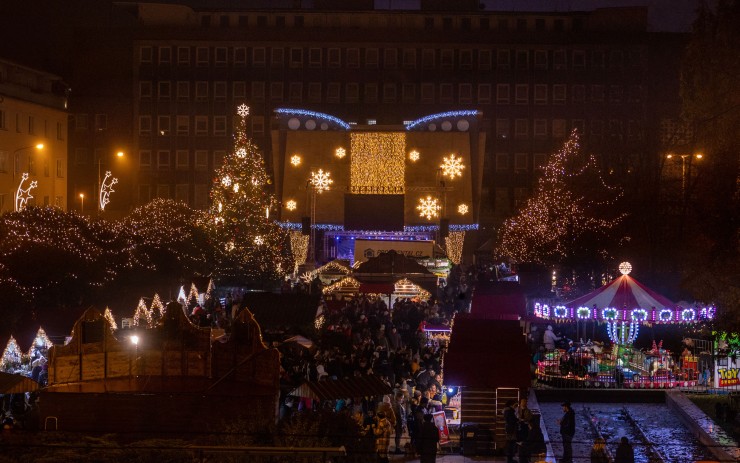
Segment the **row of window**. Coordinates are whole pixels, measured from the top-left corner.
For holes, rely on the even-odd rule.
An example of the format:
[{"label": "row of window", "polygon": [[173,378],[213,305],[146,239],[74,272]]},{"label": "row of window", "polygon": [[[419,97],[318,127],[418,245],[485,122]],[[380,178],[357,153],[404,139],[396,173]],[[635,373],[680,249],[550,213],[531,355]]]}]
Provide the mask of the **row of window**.
[{"label": "row of window", "polygon": [[530,163],[530,153],[515,153],[513,156],[514,161],[512,166],[511,160],[512,155],[508,153],[495,153],[495,166],[497,171],[508,171],[513,167],[515,171],[538,171],[546,164],[548,155],[545,153],[535,153],[531,155],[531,166]]},{"label": "row of window", "polygon": [[643,50],[637,48],[626,51],[621,50],[549,49],[459,49],[445,48],[441,49],[389,48],[325,48],[239,47],[141,46],[138,58],[142,64],[176,65],[189,66],[193,64],[204,67],[214,66],[219,67],[233,66],[258,68],[262,67],[319,68],[337,68],[398,69],[420,69],[507,70],[512,69],[527,70],[607,69],[619,69],[625,66],[633,67],[643,65]]},{"label": "row of window", "polygon": [[143,184],[138,185],[138,204],[145,204],[155,198],[172,199],[189,204],[196,208],[202,209],[208,207],[209,189],[209,184],[194,184],[193,194],[194,192],[192,205],[190,199],[190,184],[178,184],[174,185],[164,184],[151,185]]},{"label": "row of window", "polygon": [[[331,82],[324,84],[320,82],[290,82],[286,85],[282,82],[269,82],[269,97],[265,82],[251,82],[251,93],[247,96],[247,81],[232,82],[230,98],[234,100],[248,99],[253,102],[262,102],[268,99],[275,102],[287,101],[291,103],[314,102],[338,103],[342,102],[397,103],[400,96],[403,103],[433,103],[492,104],[511,104],[524,105],[532,103],[539,105],[568,103],[568,85],[564,84],[484,83],[475,85],[471,83],[420,83],[349,83]],[[179,101],[225,101],[229,98],[227,81],[212,82],[213,93],[207,80],[194,82],[194,92],[191,92],[191,81],[178,81],[174,83],[174,95],[172,82],[161,81],[156,83],[158,100],[169,100],[174,97]],[[608,102],[614,104],[627,103],[640,103],[644,98],[642,86],[605,85],[597,84],[588,86],[580,84],[570,86],[570,102],[575,103],[593,102],[597,103]],[[153,98],[153,82],[141,81],[139,87],[139,97],[144,100]]]},{"label": "row of window", "polygon": [[[624,137],[635,140],[642,140],[644,136],[644,131],[639,121],[614,119],[606,121],[599,119],[592,119],[587,122],[583,119],[572,119],[569,127],[565,119],[530,119],[518,118],[513,120],[513,136],[518,139],[533,136],[537,138],[550,136],[557,139],[565,139],[571,130],[576,129],[582,134],[590,133],[590,135],[599,137],[604,135]],[[496,138],[500,140],[509,139],[512,135],[512,119],[502,118],[497,118],[495,124]]]},{"label": "row of window", "polygon": [[82,131],[93,129],[97,131],[104,131],[108,129],[108,121],[107,114],[93,114],[93,125],[91,126],[88,114],[82,113],[76,113],[73,117],[73,125],[72,129]]},{"label": "row of window", "polygon": [[[153,126],[153,120],[152,116],[146,115],[139,116],[138,133],[142,136],[150,136],[153,134],[160,136],[188,136],[192,135],[201,136],[224,136],[228,135],[227,128],[227,116],[215,116],[211,117],[203,115],[190,116],[186,115],[169,116],[161,115],[156,117],[156,127]],[[264,134],[264,116],[253,116],[249,118],[252,127],[251,134]],[[209,131],[209,123],[212,119],[212,125]]]},{"label": "row of window", "polygon": [[[0,194],[0,211],[14,210],[14,205],[12,201],[12,195],[4,194]],[[45,207],[50,206],[50,196],[46,195],[40,198],[32,197],[28,198],[28,206],[41,206]],[[64,196],[60,195],[56,195],[54,198],[54,202],[53,206],[62,208],[64,204]]]},{"label": "row of window", "polygon": [[162,170],[174,168],[178,169],[187,170],[193,169],[198,170],[209,170],[209,155],[212,155],[211,165],[214,170],[223,165],[226,151],[215,151],[211,153],[207,150],[196,150],[192,152],[188,150],[175,150],[173,159],[171,150],[158,150],[154,152],[147,150],[139,150],[139,167],[142,171],[154,168]]},{"label": "row of window", "polygon": [[[23,156],[21,152],[15,152],[12,159],[9,151],[0,150],[0,173],[5,173],[13,171],[14,175],[18,176],[23,172],[27,172],[32,176],[39,175],[38,170],[38,163],[34,156]],[[57,178],[64,178],[64,159],[57,159],[55,165],[56,169],[55,174]],[[42,165],[42,172],[44,177],[50,177],[51,160],[44,158]]]},{"label": "row of window", "polygon": [[[10,130],[14,129],[17,133],[24,133],[35,136],[42,136],[46,138],[50,138],[50,133],[52,122],[45,119],[39,123],[35,115],[17,112],[11,115],[6,109],[0,108],[0,130]],[[64,140],[64,136],[65,128],[63,122],[56,122],[56,138],[59,140]],[[9,127],[9,119],[14,121],[14,127]]]}]

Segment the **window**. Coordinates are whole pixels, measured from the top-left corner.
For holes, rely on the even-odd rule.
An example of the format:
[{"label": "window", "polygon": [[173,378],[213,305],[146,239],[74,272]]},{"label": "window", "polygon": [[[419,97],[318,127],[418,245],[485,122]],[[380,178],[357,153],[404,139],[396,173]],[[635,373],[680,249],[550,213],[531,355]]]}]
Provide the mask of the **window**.
[{"label": "window", "polygon": [[226,116],[214,116],[213,121],[213,126],[214,136],[226,136]]},{"label": "window", "polygon": [[263,47],[257,47],[252,49],[252,65],[256,67],[264,67],[266,63],[266,49]]},{"label": "window", "polygon": [[624,56],[622,50],[611,50],[609,57],[609,68],[621,68],[623,65]]},{"label": "window", "polygon": [[140,61],[143,63],[152,63],[153,59],[153,50],[151,46],[142,46],[140,49]]},{"label": "window", "polygon": [[495,190],[495,199],[494,197],[495,205],[495,210],[501,213],[507,213],[511,211],[510,189],[505,187],[496,187]]},{"label": "window", "polygon": [[424,20],[424,26],[425,30],[433,30],[434,28],[434,22],[435,22],[433,17],[425,17]]},{"label": "window", "polygon": [[416,67],[416,49],[403,49],[403,67],[405,68],[412,69]]},{"label": "window", "polygon": [[585,86],[583,85],[574,85],[572,88],[572,94],[573,102],[576,103],[584,103],[585,101]]},{"label": "window", "polygon": [[203,101],[208,100],[209,92],[208,85],[208,81],[197,81],[195,89],[196,89],[196,93],[195,97],[197,101]]},{"label": "window", "polygon": [[0,130],[7,130],[6,121],[6,114],[5,110],[1,109],[0,110]]},{"label": "window", "polygon": [[609,89],[609,102],[614,104],[618,104],[622,102],[623,96],[623,87],[619,85],[611,85]]},{"label": "window", "polygon": [[177,115],[176,118],[176,134],[180,135],[189,136],[189,115]]},{"label": "window", "polygon": [[535,171],[540,171],[545,167],[547,160],[547,155],[544,153],[535,153],[533,156],[533,167]]},{"label": "window", "polygon": [[599,120],[597,119],[591,121],[591,131],[592,135],[599,136],[603,136],[604,124],[603,120]]},{"label": "window", "polygon": [[453,84],[447,83],[441,83],[440,86],[440,102],[445,103],[453,103]]},{"label": "window", "polygon": [[322,94],[322,87],[321,82],[310,82],[308,85],[308,101],[311,102],[317,103],[321,102]]},{"label": "window", "polygon": [[145,150],[139,152],[139,165],[140,169],[149,169],[151,166],[151,151]]},{"label": "window", "polygon": [[461,29],[467,31],[471,30],[472,22],[471,18],[462,18],[461,21],[461,26],[460,24]]},{"label": "window", "polygon": [[548,58],[546,50],[536,50],[534,54],[534,68],[536,69],[543,70],[547,69]]},{"label": "window", "polygon": [[[553,25],[553,29],[558,32],[560,32],[564,31],[564,25],[565,27],[564,20],[562,19],[555,19]],[[574,30],[577,29],[574,24]]]},{"label": "window", "polygon": [[516,21],[517,31],[520,32],[526,32],[527,30],[527,19],[523,18],[518,18]]},{"label": "window", "polygon": [[540,105],[547,104],[548,100],[548,86],[545,84],[534,84],[534,100],[535,104]]},{"label": "window", "polygon": [[414,103],[416,100],[416,88],[415,84],[411,83],[402,83],[402,99],[404,103]]},{"label": "window", "polygon": [[524,70],[528,69],[529,65],[528,58],[529,60],[529,52],[526,50],[516,50],[516,65],[517,69]]},{"label": "window", "polygon": [[[88,150],[84,148],[75,148],[75,156],[74,160],[76,165],[85,165],[91,162],[90,161],[88,153]],[[18,163],[16,160],[16,166]]]},{"label": "window", "polygon": [[175,187],[175,201],[182,202],[188,204],[189,198],[189,184],[177,184]]},{"label": "window", "polygon": [[435,66],[435,49],[422,49],[422,69],[433,69]]},{"label": "window", "polygon": [[190,64],[190,48],[188,47],[178,47],[177,50],[177,60],[178,64],[183,64],[185,65]]},{"label": "window", "polygon": [[208,135],[208,116],[195,116],[195,135],[201,136]]},{"label": "window", "polygon": [[60,140],[64,140],[64,135],[65,131],[64,130],[64,126],[62,122],[58,122],[56,123],[57,131],[57,139]]},{"label": "window", "polygon": [[189,154],[188,150],[176,150],[176,169],[181,170],[189,168]]},{"label": "window", "polygon": [[[88,126],[87,115],[85,114],[76,114],[74,119],[75,125],[75,129],[79,131],[80,130],[87,130]],[[31,125],[29,122],[29,126]]]},{"label": "window", "polygon": [[622,134],[622,120],[612,119],[609,122],[609,135],[612,137],[617,137],[621,138]]},{"label": "window", "polygon": [[9,152],[0,150],[0,172],[5,173],[9,170],[7,170],[8,162],[8,153]]},{"label": "window", "polygon": [[537,18],[535,21],[535,29],[540,32],[544,32],[546,29],[546,23],[544,18]]},{"label": "window", "polygon": [[195,151],[195,170],[206,170],[208,166],[208,151],[203,150]]},{"label": "window", "polygon": [[252,82],[252,88],[251,86],[252,94],[251,96],[254,101],[264,101],[265,97],[265,82]]},{"label": "window", "polygon": [[61,208],[63,203],[63,196],[59,195],[58,195],[56,196],[55,197],[55,201],[54,206],[57,207]]},{"label": "window", "polygon": [[205,15],[201,17],[201,27],[210,27],[211,23],[211,16],[209,15]]},{"label": "window", "polygon": [[555,70],[564,70],[567,68],[566,59],[566,54],[565,50],[555,50],[553,54],[553,66]]},{"label": "window", "polygon": [[510,65],[510,50],[497,50],[497,69],[509,69]]},{"label": "window", "polygon": [[576,119],[572,120],[572,128],[578,130],[580,134],[585,134],[585,120],[581,119]]},{"label": "window", "polygon": [[209,62],[209,48],[205,47],[197,47],[196,52],[196,66],[208,66]]},{"label": "window", "polygon": [[152,123],[151,116],[139,116],[139,135],[151,135]]},{"label": "window", "polygon": [[152,97],[152,82],[146,81],[141,81],[143,82],[139,82],[139,94],[140,98],[144,99],[148,99]]},{"label": "window", "polygon": [[62,159],[57,159],[56,162],[56,177],[58,178],[62,178],[64,177],[64,173],[63,169],[64,167],[64,163]]},{"label": "window", "polygon": [[509,138],[510,134],[510,119],[505,119],[500,118],[496,120],[496,137],[499,139],[505,139]]},{"label": "window", "polygon": [[491,84],[479,84],[478,87],[477,99],[479,104],[491,104]]},{"label": "window", "polygon": [[572,65],[573,69],[584,69],[586,66],[586,55],[584,50],[574,50],[572,57]]},{"label": "window", "polygon": [[442,49],[440,55],[440,67],[444,69],[452,69],[454,66],[454,51],[450,49]]},{"label": "window", "polygon": [[472,50],[466,49],[460,51],[460,69],[472,69],[473,65],[473,54]]},{"label": "window", "polygon": [[347,83],[346,86],[346,102],[351,103],[355,103],[359,101],[359,83]]},{"label": "window", "polygon": [[162,64],[169,64],[171,61],[171,52],[173,50],[169,47],[160,47],[159,50],[159,63]]},{"label": "window", "polygon": [[529,104],[529,88],[528,84],[516,84],[515,89],[515,100],[516,104]]},{"label": "window", "polygon": [[272,82],[270,85],[270,97],[271,101],[281,102],[284,97],[284,88],[282,82]]},{"label": "window", "polygon": [[330,82],[327,86],[327,103],[339,103],[340,101],[341,84],[338,82]]},{"label": "window", "polygon": [[605,67],[605,54],[603,50],[595,50],[592,54],[592,66],[595,68],[600,69]]},{"label": "window", "polygon": [[567,86],[564,84],[554,84],[553,87],[553,104],[564,104],[566,100],[566,90]]},{"label": "window", "polygon": [[425,103],[430,104],[434,103],[434,83],[421,83],[421,103]]},{"label": "window", "polygon": [[245,47],[238,47],[234,48],[234,64],[241,67],[246,65],[246,61],[247,51]]},{"label": "window", "polygon": [[151,187],[148,185],[139,185],[138,192],[138,200],[140,204],[144,204],[150,202],[151,198]]},{"label": "window", "polygon": [[300,82],[289,82],[289,91],[288,98],[289,102],[296,103],[300,103],[302,100],[302,96],[303,84]]},{"label": "window", "polygon": [[460,84],[458,89],[459,93],[458,98],[460,103],[467,104],[471,104],[473,99],[472,92],[472,84],[466,83],[462,83],[464,84]]},{"label": "window", "polygon": [[107,129],[107,115],[105,114],[96,114],[95,117],[95,127],[97,131],[102,131]]},{"label": "window", "polygon": [[170,197],[170,186],[166,184],[158,184],[157,187],[157,198],[165,199],[169,199]]},{"label": "window", "polygon": [[290,48],[290,68],[298,68],[303,66],[303,48]]},{"label": "window", "polygon": [[483,30],[490,30],[490,18],[486,18],[488,17],[484,18],[480,18],[480,23],[479,21],[480,29]]},{"label": "window", "polygon": [[190,95],[189,94],[189,82],[185,81],[178,81],[176,84],[176,98],[179,100],[188,100]]},{"label": "window", "polygon": [[629,94],[628,98],[630,103],[640,103],[642,100],[642,87],[638,85],[631,85],[629,88]]},{"label": "window", "polygon": [[383,103],[395,103],[397,99],[397,87],[395,83],[383,83]]},{"label": "window", "polygon": [[397,49],[390,48],[384,50],[384,68],[396,68],[398,64],[398,54]]},{"label": "window", "polygon": [[204,208],[207,206],[208,196],[208,186],[204,184],[196,184],[194,188],[194,208]]},{"label": "window", "polygon": [[554,138],[561,139],[566,137],[566,121],[563,119],[554,119],[552,123],[552,135]]},{"label": "window", "polygon": [[[30,115],[28,117],[28,133],[32,135],[36,134],[35,133],[35,120],[34,116]],[[87,129],[87,117],[85,114],[85,127],[83,128]]]},{"label": "window", "polygon": [[378,85],[375,83],[365,83],[364,86],[364,102],[369,103],[377,103],[378,99]]},{"label": "window", "polygon": [[225,101],[227,94],[227,83],[224,81],[218,81],[214,83],[214,99],[217,101]]},{"label": "window", "polygon": [[157,153],[157,165],[159,169],[168,169],[170,166],[170,151],[166,150],[158,150]]},{"label": "window", "polygon": [[514,189],[514,198],[515,206],[519,207],[524,205],[527,199],[527,195],[528,193],[527,188],[519,187],[515,188]]},{"label": "window", "polygon": [[505,153],[496,153],[495,158],[495,166],[497,171],[509,171],[509,162],[510,158],[509,154]]},{"label": "window", "polygon": [[242,81],[234,81],[233,84],[232,91],[232,95],[234,99],[241,98],[245,98],[246,96],[246,83]]},{"label": "window", "polygon": [[341,63],[341,56],[339,48],[331,48],[327,50],[327,55],[328,67],[333,68],[340,67]]},{"label": "window", "polygon": [[514,165],[515,171],[528,171],[528,157],[527,153],[515,153],[514,158]]},{"label": "window", "polygon": [[170,135],[170,116],[158,116],[158,132],[160,136],[165,136]]},{"label": "window", "polygon": [[360,63],[359,49],[355,48],[347,49],[347,66],[351,68],[358,68]]},{"label": "window", "polygon": [[535,137],[547,137],[547,119],[535,119],[534,122],[533,132]]},{"label": "window", "polygon": [[484,70],[490,70],[492,66],[492,50],[479,50],[478,55],[478,65],[479,69]]},{"label": "window", "polygon": [[497,84],[496,91],[497,95],[496,96],[496,104],[509,104],[510,100],[510,88],[509,84]]},{"label": "window", "polygon": [[214,51],[215,57],[215,65],[219,67],[227,66],[228,60],[228,49],[225,47],[216,47]]},{"label": "window", "polygon": [[635,139],[641,139],[641,132],[638,121],[633,120],[629,120],[627,127],[627,134],[628,138]]},{"label": "window", "polygon": [[369,48],[365,50],[365,67],[370,68],[377,68],[379,64],[379,50],[376,48]]},{"label": "window", "polygon": [[166,81],[162,82],[158,82],[158,98],[161,100],[166,100],[170,99],[171,89],[171,87],[170,82]]},{"label": "window", "polygon": [[321,67],[322,63],[322,49],[318,48],[309,48],[309,67]]},{"label": "window", "polygon": [[524,137],[528,136],[528,119],[515,119],[515,137]]},{"label": "window", "polygon": [[226,155],[225,151],[214,151],[214,158],[213,165],[214,163],[214,168],[218,168],[222,166],[223,166],[224,162],[225,155]]},{"label": "window", "polygon": [[594,102],[603,102],[605,97],[605,89],[603,85],[592,85],[591,88],[591,101]]},{"label": "window", "polygon": [[264,116],[255,116],[251,118],[251,126],[253,135],[260,135],[264,133]]}]

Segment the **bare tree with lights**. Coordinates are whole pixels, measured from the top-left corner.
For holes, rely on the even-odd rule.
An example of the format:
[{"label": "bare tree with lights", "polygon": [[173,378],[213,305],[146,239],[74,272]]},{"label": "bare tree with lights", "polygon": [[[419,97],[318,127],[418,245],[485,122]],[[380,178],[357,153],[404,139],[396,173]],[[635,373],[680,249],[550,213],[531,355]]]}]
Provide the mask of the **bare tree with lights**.
[{"label": "bare tree with lights", "polygon": [[506,220],[498,237],[497,254],[509,257],[518,262],[532,262],[549,265],[564,264],[573,268],[586,266],[595,267],[609,257],[609,249],[620,242],[615,236],[616,227],[625,216],[615,208],[616,200],[622,196],[621,191],[608,185],[602,176],[594,157],[582,154],[577,131],[574,130],[562,149],[553,155],[545,166],[535,193],[516,215]]},{"label": "bare tree with lights", "polygon": [[234,150],[225,157],[223,166],[218,168],[211,193],[212,204],[206,225],[218,250],[216,275],[222,283],[257,285],[267,285],[293,269],[288,234],[274,220],[276,205],[275,197],[269,191],[270,180],[265,170],[263,158],[259,150],[246,134],[246,122],[249,111],[245,104],[238,108],[239,123],[235,136]]}]

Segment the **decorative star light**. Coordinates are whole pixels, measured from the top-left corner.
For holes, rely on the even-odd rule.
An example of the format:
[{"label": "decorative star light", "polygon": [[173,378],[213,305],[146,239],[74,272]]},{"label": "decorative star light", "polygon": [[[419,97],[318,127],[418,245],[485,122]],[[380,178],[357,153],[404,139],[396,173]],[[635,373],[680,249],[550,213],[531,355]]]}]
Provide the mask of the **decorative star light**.
[{"label": "decorative star light", "polygon": [[291,211],[295,210],[297,208],[297,204],[295,200],[288,200],[286,204],[286,208]]},{"label": "decorative star light", "polygon": [[237,110],[238,115],[244,118],[248,116],[249,114],[249,107],[245,104],[243,104],[239,106]]},{"label": "decorative star light", "polygon": [[306,284],[310,284],[314,278],[314,276],[313,272],[306,272],[300,276],[301,280],[305,282]]},{"label": "decorative star light", "polygon": [[221,181],[224,186],[228,187],[231,185],[232,181],[231,177],[227,175],[223,177]]},{"label": "decorative star light", "polygon": [[618,268],[620,272],[624,275],[628,275],[632,270],[632,268],[631,263],[625,261],[625,262],[620,263]]},{"label": "decorative star light", "polygon": [[260,245],[264,244],[264,241],[262,237],[260,236],[256,236],[254,239],[254,244],[259,246]]},{"label": "decorative star light", "polygon": [[344,148],[340,147],[336,149],[335,153],[336,157],[340,158],[340,159],[344,158],[346,154],[346,150]]},{"label": "decorative star light", "polygon": [[462,157],[456,157],[453,153],[447,158],[443,158],[443,164],[440,165],[443,171],[443,175],[453,179],[457,176],[457,177],[461,177],[464,166],[462,163]]},{"label": "decorative star light", "polygon": [[110,203],[110,194],[114,192],[113,185],[118,184],[118,179],[112,176],[111,172],[107,171],[103,180],[100,186],[99,197],[99,207],[101,211],[105,210],[106,205]]},{"label": "decorative star light", "polygon": [[469,207],[465,204],[460,204],[457,209],[459,214],[464,215],[468,213],[469,211]]},{"label": "decorative star light", "polygon": [[29,174],[23,172],[22,177],[17,189],[15,197],[15,211],[19,211],[23,210],[26,206],[28,201],[34,197],[31,194],[31,190],[37,187],[37,181],[30,181],[28,188],[23,189],[23,185],[26,180],[28,180]]},{"label": "decorative star light", "polygon": [[301,164],[301,158],[300,156],[296,154],[291,157],[290,161],[292,165],[297,167],[297,166]]},{"label": "decorative star light", "polygon": [[246,149],[245,148],[241,148],[236,151],[236,153],[237,157],[242,158],[242,159],[246,157],[247,153]]},{"label": "decorative star light", "polygon": [[420,159],[420,155],[419,151],[415,150],[414,150],[409,153],[409,159],[414,162],[418,161]]},{"label": "decorative star light", "polygon": [[438,211],[442,208],[439,204],[437,199],[430,196],[425,197],[427,198],[420,198],[420,202],[416,209],[420,211],[420,217],[426,217],[427,220],[430,220],[434,217],[438,217]]},{"label": "decorative star light", "polygon": [[310,181],[315,190],[319,193],[330,189],[330,185],[334,182],[330,177],[330,172],[325,172],[321,169],[316,173],[311,171],[311,177]]}]

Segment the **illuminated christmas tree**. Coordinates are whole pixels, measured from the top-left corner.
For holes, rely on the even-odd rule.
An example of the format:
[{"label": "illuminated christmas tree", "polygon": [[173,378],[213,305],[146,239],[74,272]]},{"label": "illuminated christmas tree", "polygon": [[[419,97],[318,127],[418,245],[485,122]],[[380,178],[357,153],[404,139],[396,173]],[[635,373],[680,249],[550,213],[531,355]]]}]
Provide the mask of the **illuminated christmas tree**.
[{"label": "illuminated christmas tree", "polygon": [[586,262],[596,264],[609,256],[609,250],[620,242],[613,236],[615,228],[625,216],[615,208],[616,200],[622,196],[621,191],[608,185],[601,174],[594,157],[581,154],[578,132],[574,130],[562,149],[553,155],[545,166],[535,193],[516,215],[506,220],[498,237],[497,254],[509,257],[518,262],[535,262],[545,264],[578,264]]},{"label": "illuminated christmas tree", "polygon": [[11,336],[7,344],[2,356],[2,363],[0,367],[8,367],[20,364],[22,354],[17,342],[13,336]]},{"label": "illuminated christmas tree", "polygon": [[290,255],[288,235],[274,220],[276,202],[269,190],[270,180],[265,170],[262,155],[246,134],[246,122],[249,108],[242,104],[238,111],[239,121],[235,137],[234,150],[225,157],[223,166],[218,169],[211,193],[212,204],[207,224],[219,252],[217,274],[220,280],[238,284],[265,284],[282,276],[287,269],[292,269],[292,259]]}]

